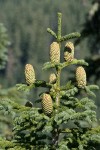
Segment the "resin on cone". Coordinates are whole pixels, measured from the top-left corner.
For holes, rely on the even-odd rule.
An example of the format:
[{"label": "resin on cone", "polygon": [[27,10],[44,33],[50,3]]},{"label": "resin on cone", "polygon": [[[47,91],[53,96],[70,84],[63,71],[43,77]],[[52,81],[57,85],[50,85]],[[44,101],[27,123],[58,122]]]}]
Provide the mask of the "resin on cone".
[{"label": "resin on cone", "polygon": [[86,73],[83,67],[81,66],[79,66],[76,70],[76,76],[77,86],[80,88],[84,88],[86,85]]},{"label": "resin on cone", "polygon": [[26,83],[30,85],[31,83],[32,85],[35,81],[35,72],[33,66],[30,64],[26,64],[25,69],[25,73]]},{"label": "resin on cone", "polygon": [[51,82],[51,84],[56,82],[56,76],[53,72],[51,75],[50,73],[49,82],[50,84]]},{"label": "resin on cone", "polygon": [[57,42],[53,42],[50,46],[50,61],[54,63],[59,63],[60,61],[60,47],[58,43]]},{"label": "resin on cone", "polygon": [[71,62],[74,58],[74,46],[72,42],[67,42],[65,46],[64,53],[64,60],[68,62]]},{"label": "resin on cone", "polygon": [[44,93],[42,96],[42,108],[44,113],[48,115],[52,113],[53,109],[53,105],[51,96],[48,94]]}]

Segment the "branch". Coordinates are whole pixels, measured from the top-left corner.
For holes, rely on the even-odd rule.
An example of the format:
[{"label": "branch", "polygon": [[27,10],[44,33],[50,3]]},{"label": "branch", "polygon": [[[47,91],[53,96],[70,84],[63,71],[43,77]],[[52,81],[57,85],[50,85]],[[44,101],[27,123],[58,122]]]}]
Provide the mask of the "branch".
[{"label": "branch", "polygon": [[35,87],[40,87],[51,88],[52,86],[53,85],[46,82],[47,81],[40,80],[36,80],[36,82],[34,84]]},{"label": "branch", "polygon": [[47,32],[49,33],[57,39],[57,36],[55,32],[49,28],[47,28]]},{"label": "branch", "polygon": [[64,69],[62,68],[66,67],[70,65],[74,65],[79,64],[80,65],[84,65],[88,66],[88,63],[83,60],[79,60],[75,59],[71,62],[65,62],[60,64],[61,69]]},{"label": "branch", "polygon": [[65,97],[68,96],[66,97],[73,96],[77,93],[78,93],[78,88],[75,87],[71,89],[66,91],[61,91],[60,93],[61,97]]},{"label": "branch", "polygon": [[42,70],[43,69],[44,70],[52,68],[56,68],[54,67],[58,68],[63,69],[63,68],[68,66],[71,65],[76,65],[76,64],[88,66],[88,63],[83,60],[79,60],[75,59],[71,62],[55,63],[49,62],[44,63]]},{"label": "branch", "polygon": [[96,97],[95,93],[90,90],[88,86],[85,86],[85,90],[87,93],[89,95],[93,97]]},{"label": "branch", "polygon": [[57,65],[58,67],[60,63],[47,62],[45,63],[44,64],[42,69],[44,70],[57,67]]},{"label": "branch", "polygon": [[80,33],[76,32],[69,34],[61,37],[60,40],[60,42],[68,40],[74,38],[78,38],[82,35]]},{"label": "branch", "polygon": [[61,24],[62,14],[60,13],[58,13],[58,31],[57,40],[60,41],[61,37]]}]

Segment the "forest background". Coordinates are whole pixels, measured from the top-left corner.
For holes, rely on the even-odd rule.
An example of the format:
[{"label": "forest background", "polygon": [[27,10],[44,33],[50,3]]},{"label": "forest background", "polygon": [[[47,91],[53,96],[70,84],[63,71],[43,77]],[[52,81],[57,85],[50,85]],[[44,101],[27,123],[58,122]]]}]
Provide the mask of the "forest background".
[{"label": "forest background", "polygon": [[[53,40],[47,33],[46,29],[50,26],[55,31],[57,31],[57,12],[61,12],[63,15],[62,21],[63,23],[63,29],[62,33],[67,34],[71,32],[75,32],[77,31],[82,33],[82,38],[76,41],[72,41],[75,43],[76,58],[84,59],[89,62],[90,66],[87,68],[88,78],[89,83],[97,83],[100,87],[100,29],[98,28],[100,25],[100,0],[70,0],[71,1],[65,0],[43,0],[39,1],[33,0],[0,0],[0,23],[3,23],[7,29],[7,33],[9,38],[10,44],[8,47],[8,60],[5,68],[0,71],[0,89],[7,89],[13,87],[18,83],[25,83],[24,68],[25,64],[29,63],[33,65],[36,71],[36,75],[38,79],[48,79],[49,72],[44,73],[42,70],[42,66],[45,62],[49,60],[49,46]],[[64,82],[63,79],[67,80],[72,79],[74,75],[73,71],[74,67],[70,68],[72,69],[67,69],[67,75],[65,69],[62,75],[62,83]],[[97,115],[99,118],[100,112],[100,91],[95,94],[97,95],[96,99],[96,103],[98,107],[97,110]],[[34,102],[34,100],[37,96],[40,91],[34,90],[30,96],[30,100]],[[69,72],[72,72],[72,76],[69,76]]]}]

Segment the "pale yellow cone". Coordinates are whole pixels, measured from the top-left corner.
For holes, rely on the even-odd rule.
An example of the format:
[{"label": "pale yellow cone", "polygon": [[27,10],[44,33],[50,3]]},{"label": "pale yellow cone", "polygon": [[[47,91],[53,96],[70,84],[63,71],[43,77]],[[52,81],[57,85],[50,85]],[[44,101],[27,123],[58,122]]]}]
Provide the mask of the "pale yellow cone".
[{"label": "pale yellow cone", "polygon": [[53,104],[51,96],[48,94],[44,93],[42,96],[42,108],[44,113],[48,115],[52,113],[53,109]]},{"label": "pale yellow cone", "polygon": [[64,60],[68,62],[71,62],[74,58],[74,46],[72,42],[67,42],[65,46],[64,55]]},{"label": "pale yellow cone", "polygon": [[76,70],[76,76],[77,86],[80,88],[84,88],[85,87],[87,82],[86,79],[86,73],[83,67],[81,66],[79,66]]},{"label": "pale yellow cone", "polygon": [[54,63],[59,63],[60,61],[60,48],[58,43],[57,42],[53,42],[50,46],[50,61]]},{"label": "pale yellow cone", "polygon": [[33,66],[30,64],[26,64],[25,69],[25,73],[26,83],[30,85],[31,83],[32,85],[35,81],[35,72]]},{"label": "pale yellow cone", "polygon": [[49,83],[55,83],[56,81],[56,75],[53,73],[51,73],[49,79]]}]

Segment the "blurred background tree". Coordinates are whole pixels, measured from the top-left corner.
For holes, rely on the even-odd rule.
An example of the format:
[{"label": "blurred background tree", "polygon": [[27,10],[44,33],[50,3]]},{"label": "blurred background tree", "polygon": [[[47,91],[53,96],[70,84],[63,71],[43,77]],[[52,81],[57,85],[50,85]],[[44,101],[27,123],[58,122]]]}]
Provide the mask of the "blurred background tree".
[{"label": "blurred background tree", "polygon": [[100,26],[99,28],[100,24],[100,0],[93,0],[92,3],[91,9],[90,9],[88,14],[82,30],[81,33],[82,34],[81,38],[76,41],[76,44],[78,44],[83,41],[83,40],[87,38],[87,42],[88,48],[90,52],[90,55],[93,57],[87,57],[87,59],[90,63],[90,68],[86,71],[88,71],[88,79],[91,80],[91,77],[95,76],[93,77],[95,78],[93,78],[96,83],[99,79],[100,81]]},{"label": "blurred background tree", "polygon": [[[85,40],[86,40],[86,44],[89,52],[90,52],[89,56],[86,56],[86,60],[89,64],[89,66],[86,71],[87,71],[87,77],[89,81],[89,82],[93,83],[94,82],[100,86],[100,0],[92,0],[91,3],[91,7],[86,17],[86,20],[81,31],[81,36],[82,34],[81,38],[76,41],[76,44],[79,44]],[[97,101],[98,109],[98,117],[100,113],[100,101]],[[97,94],[97,99],[99,99],[100,95],[100,90]]]},{"label": "blurred background tree", "polygon": [[[2,74],[2,69],[3,71],[6,66],[6,64],[8,60],[8,49],[9,43],[10,45],[9,39],[6,28],[5,27],[1,22],[0,25],[0,71]],[[18,91],[17,90],[15,87],[5,88],[3,86],[3,82],[1,83],[0,81],[0,101],[3,101],[6,97],[7,99],[10,98],[12,100],[16,101],[16,102],[21,104],[22,102],[22,104],[25,103],[25,94],[21,94],[23,93]],[[11,131],[12,127],[11,123],[12,121],[10,116],[5,113],[1,111],[0,112],[0,136],[3,136],[7,138],[8,140],[11,136]],[[4,80],[3,77],[2,80]]]},{"label": "blurred background tree", "polygon": [[[39,73],[36,75],[40,78],[41,74],[40,69],[43,63],[45,62],[48,55],[46,47],[49,47],[49,45],[53,39],[52,38],[50,42],[48,40],[46,32],[46,28],[50,25],[52,25],[54,29],[56,30],[57,25],[55,24],[50,23],[52,22],[56,22],[56,15],[58,11],[62,12],[64,14],[63,16],[63,20],[66,20],[64,25],[63,26],[63,34],[66,30],[66,33],[74,32],[75,31],[80,30],[80,26],[84,21],[88,8],[84,5],[84,1],[77,0],[77,4],[74,0],[68,1],[62,0],[62,4],[60,0],[42,0],[38,2],[39,1],[32,0],[28,1],[26,0],[22,1],[18,0],[12,0],[8,1],[0,0],[0,19],[6,26],[8,30],[11,43],[11,45],[9,49],[8,58],[9,60],[4,73],[3,76],[5,75],[6,79],[8,79],[5,84],[5,85],[9,86],[19,82],[23,82],[24,81],[22,71],[23,73],[24,66],[27,62],[32,63],[37,67],[36,69]],[[45,52],[45,56],[40,54]],[[45,77],[43,74],[42,78]],[[66,24],[67,22],[67,26],[66,28]]]}]

